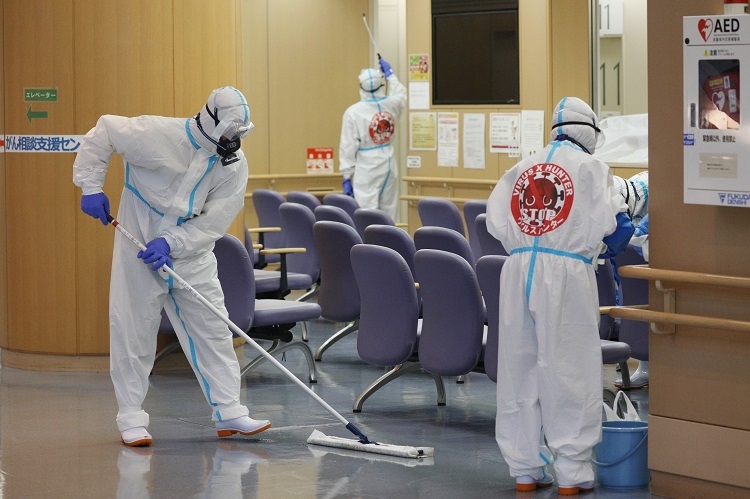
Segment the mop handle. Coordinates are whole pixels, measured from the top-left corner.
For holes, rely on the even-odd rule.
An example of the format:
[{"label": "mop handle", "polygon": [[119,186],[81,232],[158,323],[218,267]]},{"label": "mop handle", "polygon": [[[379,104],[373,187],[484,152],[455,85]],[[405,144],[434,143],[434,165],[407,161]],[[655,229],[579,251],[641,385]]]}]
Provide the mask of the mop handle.
[{"label": "mop handle", "polygon": [[366,19],[366,15],[364,14],[363,13],[362,18],[368,33],[371,42],[378,58],[379,61],[381,58],[378,48]]},{"label": "mop handle", "polygon": [[[183,279],[171,268],[165,265],[162,268],[197,299],[205,305],[235,333],[242,338],[249,344],[275,365],[293,381],[308,393],[311,397],[340,421],[351,431],[362,438],[363,436],[356,428],[319,396],[308,387],[270,354],[236,325],[209,301]],[[118,221],[108,214],[107,219],[116,229],[139,248],[144,251],[147,247],[120,225]]]}]

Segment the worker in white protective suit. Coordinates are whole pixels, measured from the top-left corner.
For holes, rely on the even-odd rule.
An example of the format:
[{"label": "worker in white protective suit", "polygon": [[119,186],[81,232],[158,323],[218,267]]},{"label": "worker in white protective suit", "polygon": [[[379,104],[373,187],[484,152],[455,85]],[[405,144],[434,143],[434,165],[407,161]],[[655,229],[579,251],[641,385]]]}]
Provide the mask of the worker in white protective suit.
[{"label": "worker in white protective suit", "polygon": [[246,98],[234,87],[221,87],[211,93],[205,106],[192,118],[141,116],[133,118],[103,115],[83,139],[73,167],[73,182],[82,189],[81,210],[107,225],[110,202],[102,190],[111,156],[115,152],[122,157],[125,167],[125,184],[116,218],[126,230],[145,244],[146,249],[140,252],[118,231],[115,235],[110,291],[110,353],[111,375],[119,408],[116,421],[124,444],[130,446],[150,446],[149,416],[142,408],[154,361],[161,310],[165,309],[210,406],[219,436],[254,434],[271,426],[268,421],[251,419],[247,408],[240,403],[240,370],[228,326],[185,289],[175,288],[172,277],[157,271],[166,264],[226,315],[213,249],[214,242],[224,234],[243,206],[249,167],[239,142],[253,127]]},{"label": "worker in white protective suit", "polygon": [[[394,145],[396,126],[406,106],[407,94],[406,88],[397,79],[390,64],[385,59],[380,59],[380,70],[372,68],[362,70],[359,76],[360,95],[361,100],[348,108],[343,115],[339,152],[340,170],[343,175],[343,193],[354,197],[360,207],[383,210],[398,222],[399,200],[398,168],[394,153]],[[386,81],[390,92],[386,96]]]},{"label": "worker in white protective suit", "polygon": [[634,225],[638,225],[640,221],[648,212],[648,172],[644,171],[634,175],[628,179],[617,176],[613,176],[614,183],[625,200],[628,207],[627,213]]},{"label": "worker in white protective suit", "polygon": [[[503,175],[488,200],[487,223],[490,232],[510,252],[501,275],[500,320],[497,397],[496,440],[520,491],[528,491],[553,484],[553,479],[547,472],[545,454],[552,453],[560,495],[570,495],[593,488],[592,448],[600,441],[602,422],[602,358],[598,326],[599,314],[594,262],[604,252],[616,253],[624,250],[633,231],[623,198],[615,187],[608,166],[590,155],[595,149],[600,132],[595,112],[579,98],[570,97],[560,100],[552,116],[551,143],[541,151],[522,160]],[[540,453],[540,443],[545,436],[548,448]]]},{"label": "worker in white protective suit", "polygon": [[[616,184],[620,184],[620,190],[628,205],[628,213],[635,228],[633,236],[629,242],[644,259],[648,262],[648,171],[643,171],[632,176],[627,180],[615,177]],[[643,388],[649,384],[649,360],[639,360],[637,369],[630,376],[630,388]],[[613,258],[612,260],[616,280],[619,284],[619,274]],[[618,377],[614,383],[615,387],[622,388],[622,377]]]}]

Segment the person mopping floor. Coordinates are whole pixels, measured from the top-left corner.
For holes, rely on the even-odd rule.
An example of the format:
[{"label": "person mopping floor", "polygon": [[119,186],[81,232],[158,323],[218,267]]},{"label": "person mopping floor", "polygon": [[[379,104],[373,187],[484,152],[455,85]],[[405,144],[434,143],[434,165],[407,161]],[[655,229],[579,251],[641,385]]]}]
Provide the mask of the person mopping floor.
[{"label": "person mopping floor", "polygon": [[252,130],[249,107],[243,94],[233,86],[213,90],[205,104],[193,118],[178,118],[155,116],[126,117],[106,115],[84,136],[73,166],[73,182],[82,189],[81,210],[108,225],[109,201],[102,189],[112,153],[120,154],[125,164],[125,183],[119,205],[118,219],[128,226],[140,240],[148,241],[142,251],[136,253],[119,231],[115,236],[110,291],[110,351],[111,375],[119,408],[116,420],[123,444],[130,446],[150,446],[149,415],[141,408],[149,385],[148,378],[153,366],[162,307],[166,311],[208,403],[219,437],[256,434],[270,427],[270,421],[250,419],[248,408],[240,403],[240,371],[229,328],[186,290],[175,288],[173,279],[160,270],[165,265],[180,272],[219,309],[226,310],[212,250],[215,241],[225,233],[243,206],[248,174],[247,160],[240,148],[240,139]]}]

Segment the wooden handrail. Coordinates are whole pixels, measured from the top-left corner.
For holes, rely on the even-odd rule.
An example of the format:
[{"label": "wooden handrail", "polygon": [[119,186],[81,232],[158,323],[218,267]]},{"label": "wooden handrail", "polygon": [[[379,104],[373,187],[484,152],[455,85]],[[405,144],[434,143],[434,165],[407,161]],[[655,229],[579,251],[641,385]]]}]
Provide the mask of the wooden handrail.
[{"label": "wooden handrail", "polygon": [[497,179],[469,179],[461,178],[439,177],[405,176],[400,179],[407,182],[426,183],[457,184],[469,185],[471,184],[486,185],[494,187],[497,183]]},{"label": "wooden handrail", "polygon": [[256,174],[248,175],[248,180],[262,180],[285,179],[299,179],[322,178],[342,178],[342,173],[330,173],[312,174],[302,173],[300,174]]},{"label": "wooden handrail", "polygon": [[705,285],[719,287],[743,288],[750,289],[750,278],[746,278],[722,275],[672,270],[656,269],[652,268],[647,265],[631,265],[618,268],[619,274],[624,277],[629,277],[643,279],[653,281],[663,281]]},{"label": "wooden handrail", "polygon": [[648,322],[652,324],[651,330],[655,333],[660,334],[671,334],[671,331],[664,331],[653,326],[657,323],[663,323],[677,325],[739,332],[750,333],[750,322],[732,320],[719,318],[698,316],[685,314],[662,312],[647,310],[624,306],[612,307],[609,313],[612,317]]},{"label": "wooden handrail", "polygon": [[401,195],[400,199],[408,201],[418,201],[424,198],[431,198],[440,197],[441,199],[445,199],[453,202],[457,204],[461,204],[465,203],[470,200],[474,200],[478,198],[461,198],[451,197],[433,196],[411,195]]},{"label": "wooden handrail", "polygon": [[[676,297],[674,288],[665,287],[663,282],[690,284],[738,289],[750,289],[750,278],[739,277],[673,270],[657,269],[652,268],[647,265],[631,265],[618,268],[618,273],[623,277],[643,279],[654,281],[656,287],[663,295],[663,305],[664,311],[656,311],[645,309],[639,306],[631,306],[611,307],[609,313],[612,317],[649,322],[651,331],[658,334],[671,334],[675,332],[675,325],[740,332],[750,333],[750,322],[719,318],[676,313]],[[666,329],[660,327],[656,324],[667,325]]]}]

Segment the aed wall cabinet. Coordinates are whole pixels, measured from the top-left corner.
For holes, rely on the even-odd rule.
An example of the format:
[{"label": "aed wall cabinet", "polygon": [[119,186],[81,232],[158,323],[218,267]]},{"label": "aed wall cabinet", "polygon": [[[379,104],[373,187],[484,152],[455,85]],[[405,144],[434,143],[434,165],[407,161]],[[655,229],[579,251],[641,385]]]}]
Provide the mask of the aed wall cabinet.
[{"label": "aed wall cabinet", "polygon": [[683,36],[684,132],[683,139],[684,161],[684,203],[691,204],[750,207],[750,98],[746,98],[746,87],[750,82],[750,15],[731,16],[695,16],[683,17]]}]

